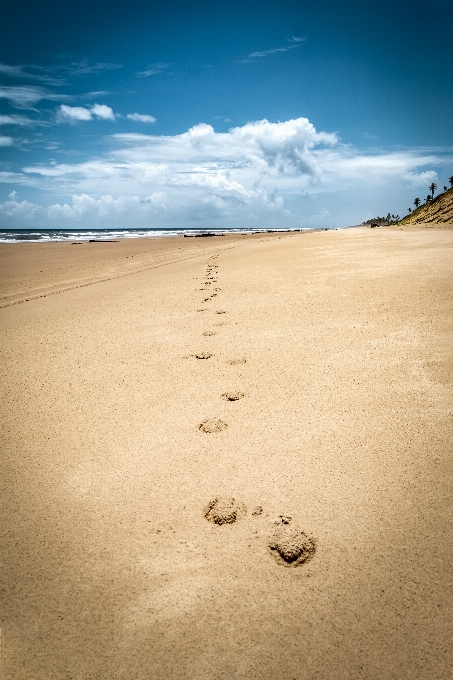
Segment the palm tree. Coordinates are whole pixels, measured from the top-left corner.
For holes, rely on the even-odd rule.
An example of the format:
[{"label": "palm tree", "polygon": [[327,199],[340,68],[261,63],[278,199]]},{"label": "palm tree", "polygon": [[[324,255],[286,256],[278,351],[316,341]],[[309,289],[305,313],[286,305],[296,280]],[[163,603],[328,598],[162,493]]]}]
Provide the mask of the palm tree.
[{"label": "palm tree", "polygon": [[419,198],[417,198],[414,200],[414,204],[416,207],[417,208],[419,207],[420,203],[421,202]]},{"label": "palm tree", "polygon": [[450,182],[451,187],[453,187],[453,177],[452,175],[449,179],[449,184]]},{"label": "palm tree", "polygon": [[432,200],[430,195],[429,194],[426,198],[426,203],[427,203]]},{"label": "palm tree", "polygon": [[433,200],[434,196],[434,192],[437,188],[437,185],[433,182],[430,186],[429,188],[431,192],[431,197]]}]

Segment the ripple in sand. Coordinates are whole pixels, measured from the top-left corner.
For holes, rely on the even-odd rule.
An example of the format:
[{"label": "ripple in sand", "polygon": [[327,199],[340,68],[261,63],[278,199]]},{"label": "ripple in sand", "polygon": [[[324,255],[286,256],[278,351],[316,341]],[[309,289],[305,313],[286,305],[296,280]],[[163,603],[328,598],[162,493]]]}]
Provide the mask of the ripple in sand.
[{"label": "ripple in sand", "polygon": [[199,430],[205,433],[217,433],[222,431],[227,428],[227,424],[220,419],[212,418],[204,421],[199,425]]},{"label": "ripple in sand", "polygon": [[245,396],[243,392],[237,391],[233,391],[231,392],[227,392],[222,394],[222,396],[225,400],[230,401],[236,401],[244,397]]},{"label": "ripple in sand", "polygon": [[217,497],[211,501],[205,509],[204,514],[207,520],[218,525],[229,524],[235,523],[239,519],[246,513],[246,509],[244,505],[238,502],[233,498],[219,498]]},{"label": "ripple in sand", "polygon": [[291,517],[285,516],[281,516],[275,523],[275,529],[268,543],[271,553],[278,563],[284,566],[297,566],[307,561],[312,558],[315,552],[315,544],[293,521]]}]

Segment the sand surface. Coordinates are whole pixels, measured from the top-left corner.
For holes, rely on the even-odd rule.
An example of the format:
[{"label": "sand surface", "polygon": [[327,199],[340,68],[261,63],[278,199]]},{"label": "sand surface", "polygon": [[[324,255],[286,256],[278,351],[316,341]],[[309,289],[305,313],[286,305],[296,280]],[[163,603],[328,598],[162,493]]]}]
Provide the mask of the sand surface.
[{"label": "sand surface", "polygon": [[[131,241],[107,244],[21,244],[0,246],[2,359],[1,582],[0,616],[3,676],[9,680],[271,679],[276,680],[441,680],[453,677],[452,534],[453,230],[364,229],[291,235]],[[284,561],[276,548],[285,526],[301,537],[316,550],[306,560]]]}]

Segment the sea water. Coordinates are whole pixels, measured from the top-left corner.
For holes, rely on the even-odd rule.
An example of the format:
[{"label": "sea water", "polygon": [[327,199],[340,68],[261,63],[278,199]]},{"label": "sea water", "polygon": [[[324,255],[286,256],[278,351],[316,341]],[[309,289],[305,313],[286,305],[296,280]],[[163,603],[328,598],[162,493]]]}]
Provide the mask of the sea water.
[{"label": "sea water", "polygon": [[126,238],[160,238],[164,237],[199,236],[277,232],[281,231],[288,232],[312,231],[310,228],[292,229],[230,229],[226,230],[174,229],[161,230],[141,228],[141,229],[83,229],[78,230],[72,229],[24,229],[12,230],[0,229],[0,243],[40,242],[65,241],[71,242],[76,241],[108,241]]}]

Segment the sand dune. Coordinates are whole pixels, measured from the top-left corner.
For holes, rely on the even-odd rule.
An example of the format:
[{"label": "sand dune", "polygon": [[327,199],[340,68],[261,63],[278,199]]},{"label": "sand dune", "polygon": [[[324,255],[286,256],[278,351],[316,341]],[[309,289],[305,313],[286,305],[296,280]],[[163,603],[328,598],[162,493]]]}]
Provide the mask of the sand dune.
[{"label": "sand dune", "polygon": [[0,247],[0,262],[4,263],[2,323],[2,560],[1,620],[4,675],[13,680],[170,678],[181,679],[448,679],[453,672],[451,566],[452,556],[452,292],[453,232],[447,230],[363,229],[329,232],[87,244],[35,244]]}]

